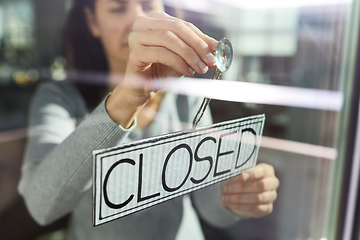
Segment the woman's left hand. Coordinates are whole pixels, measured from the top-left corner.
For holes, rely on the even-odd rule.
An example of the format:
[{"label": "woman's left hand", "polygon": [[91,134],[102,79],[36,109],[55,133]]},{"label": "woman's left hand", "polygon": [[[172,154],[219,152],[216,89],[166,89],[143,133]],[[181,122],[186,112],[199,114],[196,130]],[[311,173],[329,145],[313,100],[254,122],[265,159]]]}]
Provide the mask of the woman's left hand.
[{"label": "woman's left hand", "polygon": [[250,169],[246,170],[239,175],[225,181],[222,187],[222,192],[221,199],[225,207],[234,213],[241,216],[258,218],[270,214],[273,210],[273,203],[277,197],[277,189],[279,185],[279,181],[275,174],[274,168],[268,164],[261,163]]}]

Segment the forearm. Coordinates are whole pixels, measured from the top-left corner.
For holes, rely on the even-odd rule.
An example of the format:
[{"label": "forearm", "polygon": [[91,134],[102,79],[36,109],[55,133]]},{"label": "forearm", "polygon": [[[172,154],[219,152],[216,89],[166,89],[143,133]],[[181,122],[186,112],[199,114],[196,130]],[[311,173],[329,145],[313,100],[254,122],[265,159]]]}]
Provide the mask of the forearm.
[{"label": "forearm", "polygon": [[45,225],[68,213],[74,208],[84,192],[91,187],[92,165],[92,150],[113,146],[120,140],[125,138],[131,129],[126,131],[113,122],[106,113],[104,106],[99,106],[95,111],[82,122],[71,135],[66,138],[62,143],[53,148],[53,150],[42,159],[26,159],[30,164],[24,165],[23,174],[19,188],[23,195],[30,212],[33,216],[41,225]]}]

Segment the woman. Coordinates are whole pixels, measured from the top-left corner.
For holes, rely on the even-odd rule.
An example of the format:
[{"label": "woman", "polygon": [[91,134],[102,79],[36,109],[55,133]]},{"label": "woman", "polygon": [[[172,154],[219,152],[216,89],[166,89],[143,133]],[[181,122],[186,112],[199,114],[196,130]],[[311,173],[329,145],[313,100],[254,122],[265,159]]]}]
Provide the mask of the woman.
[{"label": "woman", "polygon": [[[67,214],[72,213],[69,234],[69,239],[174,239],[178,230],[182,215],[182,199],[178,198],[118,220],[96,227],[92,227],[92,197],[91,192],[92,160],[92,150],[104,148],[184,128],[183,122],[191,122],[199,103],[198,99],[153,91],[153,81],[171,76],[192,76],[196,72],[202,74],[214,68],[214,53],[217,41],[201,32],[193,25],[163,13],[163,6],[161,0],[75,0],[69,15],[66,29],[70,55],[69,62],[81,74],[89,71],[108,72],[108,80],[102,85],[91,86],[86,83],[66,81],[45,84],[39,88],[33,100],[30,111],[30,131],[19,190],[24,197],[29,210],[38,223],[46,225]],[[261,164],[223,183],[220,202],[220,189],[215,186],[194,193],[192,197],[200,215],[204,220],[215,226],[226,226],[237,220],[236,216],[247,217],[260,217],[270,213],[276,198],[276,190],[279,184],[272,167],[266,164]],[[208,111],[202,122],[210,125],[211,119]],[[122,80],[117,84],[109,84],[120,76]],[[185,123],[185,128],[192,126]]]}]

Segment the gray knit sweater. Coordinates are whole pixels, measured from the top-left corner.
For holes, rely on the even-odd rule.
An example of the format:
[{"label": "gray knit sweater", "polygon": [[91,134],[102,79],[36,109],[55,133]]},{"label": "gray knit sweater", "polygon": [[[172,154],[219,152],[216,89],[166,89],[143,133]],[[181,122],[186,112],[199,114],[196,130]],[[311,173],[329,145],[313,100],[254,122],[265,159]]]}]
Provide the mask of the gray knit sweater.
[{"label": "gray knit sweater", "polygon": [[[200,103],[198,98],[183,96],[167,93],[160,106],[159,111],[154,121],[146,131],[141,131],[136,128],[136,121],[130,129],[124,129],[110,119],[105,109],[105,100],[90,114],[84,100],[74,85],[67,81],[61,82],[50,82],[40,86],[34,96],[30,110],[28,140],[19,187],[19,191],[24,198],[30,213],[39,224],[46,225],[71,212],[69,231],[69,239],[82,239],[87,240],[96,239],[174,239],[180,224],[183,210],[181,197],[168,201],[164,203],[97,227],[92,227],[92,151],[96,149],[102,149],[144,138],[184,129],[191,127],[191,121]],[[192,196],[193,202],[202,218],[209,223],[219,227],[228,226],[238,219],[226,210],[219,200],[220,192],[219,184],[194,192]],[[208,110],[201,123],[205,125],[211,124],[211,117]]]}]

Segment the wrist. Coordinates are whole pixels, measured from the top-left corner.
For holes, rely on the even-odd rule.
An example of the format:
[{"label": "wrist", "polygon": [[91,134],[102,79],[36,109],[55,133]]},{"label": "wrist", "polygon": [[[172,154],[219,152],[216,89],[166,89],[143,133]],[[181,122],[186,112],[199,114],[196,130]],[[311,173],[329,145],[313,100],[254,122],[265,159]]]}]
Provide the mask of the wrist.
[{"label": "wrist", "polygon": [[107,100],[105,104],[106,110],[110,118],[116,123],[126,129],[131,126],[137,114],[145,104],[148,100],[148,98],[134,95],[122,88],[116,87]]}]

